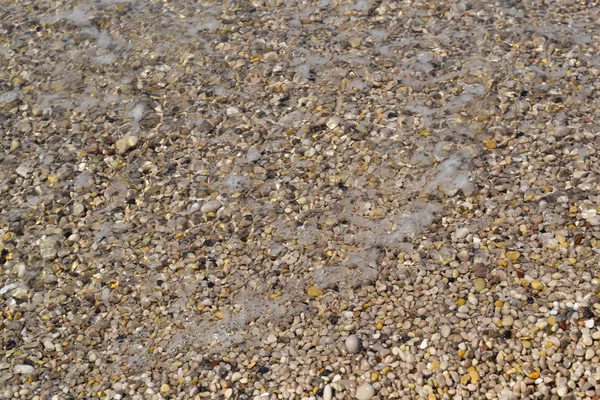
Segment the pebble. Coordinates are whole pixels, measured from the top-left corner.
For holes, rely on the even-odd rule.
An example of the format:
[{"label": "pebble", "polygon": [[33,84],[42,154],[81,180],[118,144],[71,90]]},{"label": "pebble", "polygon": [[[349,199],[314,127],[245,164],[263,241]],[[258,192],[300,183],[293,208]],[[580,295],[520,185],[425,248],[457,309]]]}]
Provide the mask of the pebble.
[{"label": "pebble", "polygon": [[55,238],[46,238],[41,240],[39,245],[40,251],[40,255],[44,261],[49,261],[55,259],[57,254],[57,247],[56,249],[57,242]]},{"label": "pebble", "polygon": [[540,281],[539,280],[535,280],[531,282],[531,287],[536,290],[541,290],[544,288],[544,284]]},{"label": "pebble", "polygon": [[79,203],[75,203],[73,206],[73,215],[78,217],[84,214],[85,210],[85,206],[83,204]]},{"label": "pebble", "polygon": [[233,373],[231,377],[231,382],[235,383],[241,379],[243,375],[239,372],[237,372],[237,371]]},{"label": "pebble", "polygon": [[510,327],[513,325],[514,321],[513,317],[510,315],[506,315],[502,320],[502,326],[505,327]]},{"label": "pebble", "polygon": [[440,328],[440,333],[443,338],[447,338],[450,336],[451,332],[451,327],[448,325],[442,325]]},{"label": "pebble", "polygon": [[139,141],[139,137],[131,135],[127,135],[122,138],[117,140],[115,144],[116,149],[118,154],[122,155],[128,151],[136,147]]},{"label": "pebble", "polygon": [[323,392],[323,400],[332,400],[333,398],[333,391],[331,385],[327,384],[328,385],[325,385]]},{"label": "pebble", "polygon": [[11,142],[9,150],[9,153],[11,153],[15,151],[20,148],[21,144],[21,141],[17,139],[12,139]]},{"label": "pebble", "polygon": [[167,384],[162,384],[160,388],[160,393],[165,394],[169,393],[171,389],[169,385]]},{"label": "pebble", "polygon": [[584,334],[581,338],[581,343],[585,346],[592,346],[593,344],[593,340],[592,336],[588,334]]},{"label": "pebble", "polygon": [[357,388],[356,392],[356,396],[355,396],[357,400],[368,400],[372,399],[375,395],[375,391],[374,387],[370,384],[366,383]]},{"label": "pebble", "polygon": [[362,346],[361,341],[357,335],[353,334],[353,335],[348,336],[345,341],[345,345],[347,352],[351,354],[355,354],[359,352],[360,351]]},{"label": "pebble", "polygon": [[206,202],[201,206],[200,211],[204,214],[213,213],[219,210],[222,206],[221,202],[217,200],[210,200]]},{"label": "pebble", "polygon": [[33,366],[25,364],[15,364],[13,368],[14,373],[24,375],[30,375],[34,374],[35,370]]},{"label": "pebble", "polygon": [[556,390],[559,397],[564,397],[568,394],[569,390],[567,386],[558,386]]},{"label": "pebble", "polygon": [[237,107],[231,106],[226,109],[226,115],[234,117],[239,116],[242,114],[239,108]]},{"label": "pebble", "polygon": [[55,348],[55,346],[51,338],[44,338],[42,341],[42,343],[45,349],[49,351],[53,351]]},{"label": "pebble", "polygon": [[476,292],[481,292],[486,289],[487,284],[486,283],[485,279],[481,278],[477,278],[474,283],[474,287]]}]

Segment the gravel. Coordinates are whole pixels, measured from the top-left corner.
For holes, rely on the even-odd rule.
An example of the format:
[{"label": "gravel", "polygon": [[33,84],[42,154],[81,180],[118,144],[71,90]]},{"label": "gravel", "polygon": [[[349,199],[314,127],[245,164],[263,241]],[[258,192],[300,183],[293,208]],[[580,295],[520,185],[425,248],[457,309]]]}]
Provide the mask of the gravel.
[{"label": "gravel", "polygon": [[600,313],[598,140],[600,113],[598,2],[325,0],[169,1],[152,2],[72,0],[45,2],[3,0],[0,7],[0,386],[1,399],[110,398],[114,399],[215,398],[250,399],[378,399],[593,398],[600,396]]}]

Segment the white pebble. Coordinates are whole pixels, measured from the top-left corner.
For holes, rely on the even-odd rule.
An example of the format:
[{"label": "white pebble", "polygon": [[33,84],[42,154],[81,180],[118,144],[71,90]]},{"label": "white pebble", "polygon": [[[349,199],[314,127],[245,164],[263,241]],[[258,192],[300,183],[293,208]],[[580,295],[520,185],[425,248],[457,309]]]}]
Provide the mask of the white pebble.
[{"label": "white pebble", "polygon": [[340,119],[336,117],[333,117],[329,119],[326,124],[329,129],[334,129],[339,125],[340,121]]},{"label": "white pebble", "polygon": [[471,294],[468,294],[468,300],[470,304],[474,305],[478,305],[478,299],[475,295]]},{"label": "white pebble", "polygon": [[346,338],[345,343],[346,350],[351,354],[355,354],[359,352],[361,348],[361,342],[357,335],[351,335]]},{"label": "white pebble", "polygon": [[217,200],[212,200],[205,202],[201,207],[200,211],[205,214],[213,212],[215,212],[221,208],[222,204]]},{"label": "white pebble", "polygon": [[242,378],[242,374],[239,372],[234,372],[231,378],[231,381],[234,383],[238,381]]},{"label": "white pebble", "polygon": [[24,364],[16,364],[14,367],[14,373],[25,375],[30,375],[34,373],[35,371],[33,366]]},{"label": "white pebble", "polygon": [[54,344],[50,338],[45,338],[41,341],[45,349],[49,351],[53,351],[55,349],[55,345]]},{"label": "white pebble", "polygon": [[560,397],[564,397],[566,396],[568,392],[568,388],[565,386],[559,386],[557,389],[557,395]]},{"label": "white pebble", "polygon": [[329,384],[325,386],[323,392],[323,400],[331,400],[333,397],[333,393],[331,385],[329,385]]},{"label": "white pebble", "polygon": [[359,400],[370,400],[375,394],[375,390],[372,385],[371,385],[367,383],[358,387],[355,397]]},{"label": "white pebble", "polygon": [[241,112],[239,108],[233,106],[226,108],[226,114],[229,116],[240,116],[241,114]]},{"label": "white pebble", "polygon": [[584,326],[589,329],[593,328],[595,324],[594,320],[593,319],[589,319],[584,321]]}]

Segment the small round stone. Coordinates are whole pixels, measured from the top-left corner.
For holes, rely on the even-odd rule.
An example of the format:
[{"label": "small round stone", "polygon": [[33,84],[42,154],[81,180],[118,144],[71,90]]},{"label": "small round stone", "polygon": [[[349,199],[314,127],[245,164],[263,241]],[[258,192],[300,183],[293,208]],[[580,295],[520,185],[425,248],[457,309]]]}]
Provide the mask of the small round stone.
[{"label": "small round stone", "polygon": [[346,338],[345,343],[346,350],[351,354],[355,354],[359,352],[361,349],[362,345],[360,340],[357,335],[351,335]]},{"label": "small round stone", "polygon": [[557,395],[560,397],[564,397],[567,395],[568,391],[568,387],[564,386],[559,386],[557,389]]},{"label": "small round stone", "polygon": [[238,381],[242,378],[242,374],[239,372],[234,372],[231,378],[231,381],[234,383]]},{"label": "small round stone", "polygon": [[502,320],[502,326],[507,327],[509,327],[513,325],[514,320],[512,316],[510,315],[506,315]]},{"label": "small round stone", "polygon": [[355,397],[359,400],[369,400],[373,398],[375,394],[375,390],[372,385],[371,385],[367,383],[358,387]]}]

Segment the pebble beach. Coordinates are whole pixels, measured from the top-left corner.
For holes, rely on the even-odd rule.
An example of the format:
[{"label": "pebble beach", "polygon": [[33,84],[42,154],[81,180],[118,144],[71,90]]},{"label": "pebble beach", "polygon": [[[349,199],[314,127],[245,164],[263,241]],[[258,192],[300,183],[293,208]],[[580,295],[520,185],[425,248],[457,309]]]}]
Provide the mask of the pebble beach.
[{"label": "pebble beach", "polygon": [[153,399],[325,400],[446,399],[600,399],[600,2],[567,0],[239,0],[0,0],[0,399]]}]

